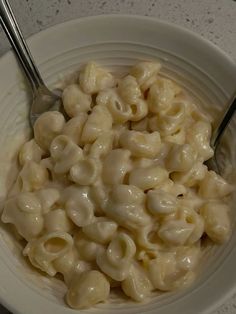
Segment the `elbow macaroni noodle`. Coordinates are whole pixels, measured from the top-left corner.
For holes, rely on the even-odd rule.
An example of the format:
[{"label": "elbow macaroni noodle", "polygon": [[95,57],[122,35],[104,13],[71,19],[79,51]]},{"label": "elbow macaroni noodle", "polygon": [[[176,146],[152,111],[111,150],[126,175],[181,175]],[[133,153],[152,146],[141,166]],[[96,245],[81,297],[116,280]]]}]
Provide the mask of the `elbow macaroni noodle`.
[{"label": "elbow macaroni noodle", "polygon": [[116,78],[110,73],[94,63],[88,63],[80,73],[78,81],[64,88],[62,99],[65,111],[69,118],[67,122],[60,112],[44,112],[34,124],[34,138],[24,144],[19,153],[20,172],[5,204],[1,219],[5,223],[10,223],[27,243],[23,251],[33,266],[51,276],[61,273],[68,288],[66,299],[69,306],[76,309],[88,308],[108,299],[110,291],[114,287],[121,289],[131,299],[140,302],[148,298],[153,290],[169,291],[188,286],[196,276],[195,269],[201,256],[201,241],[203,234],[219,245],[228,240],[231,230],[228,207],[226,198],[232,191],[232,186],[213,171],[209,171],[203,163],[214,154],[210,146],[211,126],[206,117],[177,84],[159,75],[160,63],[142,62],[133,67],[128,75],[122,78]]}]

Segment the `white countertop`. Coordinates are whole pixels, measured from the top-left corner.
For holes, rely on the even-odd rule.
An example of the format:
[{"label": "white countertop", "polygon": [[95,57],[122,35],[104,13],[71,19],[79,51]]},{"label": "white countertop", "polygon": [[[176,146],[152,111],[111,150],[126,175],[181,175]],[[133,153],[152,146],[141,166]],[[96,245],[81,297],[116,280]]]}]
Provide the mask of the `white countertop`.
[{"label": "white countertop", "polygon": [[[46,0],[10,0],[13,8],[23,32],[26,37],[50,26],[62,22],[79,17],[109,13],[117,13],[134,14],[152,16],[178,24],[190,29],[198,33],[202,36],[208,39],[225,51],[236,61],[236,0]],[[236,290],[235,294],[213,314],[231,314],[236,313]],[[0,27],[0,56],[9,49],[9,45]],[[9,314],[9,312],[0,306],[0,314]]]}]

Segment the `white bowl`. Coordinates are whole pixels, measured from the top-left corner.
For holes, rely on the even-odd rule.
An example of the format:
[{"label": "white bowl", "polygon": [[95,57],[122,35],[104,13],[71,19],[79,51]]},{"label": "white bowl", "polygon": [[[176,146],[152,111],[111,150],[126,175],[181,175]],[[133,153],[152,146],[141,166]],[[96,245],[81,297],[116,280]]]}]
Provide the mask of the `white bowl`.
[{"label": "white bowl", "polygon": [[[236,88],[236,66],[225,54],[216,47],[198,36],[182,28],[158,20],[144,17],[111,15],[85,18],[71,21],[48,29],[30,38],[28,42],[37,63],[44,79],[51,86],[64,75],[69,74],[79,68],[80,64],[93,59],[117,71],[125,71],[126,67],[142,59],[159,59],[163,65],[163,72],[181,82],[198,100],[201,105],[208,108],[214,118]],[[209,313],[221,304],[231,295],[236,284],[236,274],[235,270],[236,258],[236,233],[225,246],[211,249],[205,254],[199,274],[199,278],[193,286],[182,292],[166,294],[154,297],[145,304],[140,304],[129,302],[125,303],[113,297],[109,303],[99,305],[95,309],[89,309],[85,313],[109,313],[113,314],[150,313],[167,314],[186,313],[190,314]],[[17,247],[4,226],[0,226],[0,302],[14,313],[25,314],[59,314],[76,313],[65,305],[63,298],[65,287],[57,280],[50,280],[34,271],[21,256]],[[30,102],[30,93],[13,53],[9,52],[0,59],[0,125],[1,129],[0,142],[0,167],[1,171],[0,186],[0,195],[3,200],[16,172],[16,162],[15,153],[20,145],[30,133],[27,116]],[[232,153],[228,157],[235,167],[235,159]],[[227,137],[233,141],[232,133],[228,132]],[[232,215],[234,221],[236,215]]]}]

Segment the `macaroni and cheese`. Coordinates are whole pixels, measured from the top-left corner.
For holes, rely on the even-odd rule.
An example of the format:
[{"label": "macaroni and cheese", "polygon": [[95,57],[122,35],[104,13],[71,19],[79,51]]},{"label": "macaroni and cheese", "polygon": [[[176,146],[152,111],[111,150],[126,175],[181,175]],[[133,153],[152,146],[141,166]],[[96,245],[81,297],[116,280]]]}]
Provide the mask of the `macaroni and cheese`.
[{"label": "macaroni and cheese", "polygon": [[61,273],[68,288],[66,300],[70,307],[78,309],[87,308],[108,300],[111,288],[121,288],[125,295],[138,302],[145,300],[153,290],[170,291],[190,285],[196,276],[195,269],[201,256],[201,247],[203,235],[220,244],[228,240],[231,232],[229,209],[225,197],[231,193],[233,187],[203,163],[214,154],[210,146],[211,126],[206,115],[202,113],[183,89],[171,80],[160,76],[160,63],[142,62],[134,66],[124,78],[117,78],[97,64],[90,62],[81,70],[78,81],[63,89],[62,100],[68,120],[59,112],[51,111],[43,113],[36,121],[34,127],[34,138],[23,145],[19,154],[20,172],[4,206],[2,221],[13,225],[18,233],[25,241],[23,255],[27,257],[33,266],[51,276]]}]

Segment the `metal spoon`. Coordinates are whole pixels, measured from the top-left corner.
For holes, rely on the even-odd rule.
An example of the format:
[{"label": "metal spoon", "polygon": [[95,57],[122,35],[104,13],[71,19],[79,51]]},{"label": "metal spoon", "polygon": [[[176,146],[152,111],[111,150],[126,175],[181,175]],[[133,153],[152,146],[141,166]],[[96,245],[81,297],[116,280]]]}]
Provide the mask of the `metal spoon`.
[{"label": "metal spoon", "polygon": [[236,109],[236,94],[234,94],[229,101],[224,112],[223,113],[221,118],[212,134],[211,140],[210,144],[214,151],[214,153],[213,157],[206,162],[207,165],[209,169],[214,169],[216,172],[221,173],[224,167],[221,163],[223,161],[221,157],[220,159],[221,149],[221,143],[222,137],[228,125],[231,120]]},{"label": "metal spoon", "polygon": [[0,22],[22,67],[30,84],[33,95],[33,99],[30,111],[30,123],[33,128],[34,123],[39,116],[46,111],[54,110],[59,111],[61,104],[60,90],[50,91],[46,86],[31,55],[30,51],[23,36],[9,3],[7,0],[0,0]]}]

